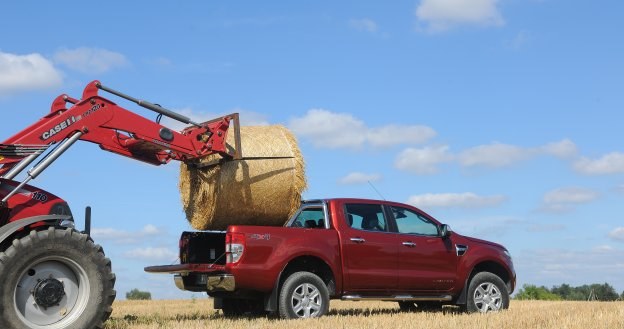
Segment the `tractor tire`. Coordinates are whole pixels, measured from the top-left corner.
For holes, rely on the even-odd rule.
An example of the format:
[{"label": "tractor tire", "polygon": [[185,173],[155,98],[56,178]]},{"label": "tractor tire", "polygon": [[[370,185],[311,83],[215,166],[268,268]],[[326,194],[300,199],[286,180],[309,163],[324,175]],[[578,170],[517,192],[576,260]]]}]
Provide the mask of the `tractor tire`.
[{"label": "tractor tire", "polygon": [[497,275],[489,272],[480,272],[475,275],[470,282],[468,289],[467,303],[465,307],[465,310],[470,313],[476,312],[485,313],[500,311],[509,308],[509,293],[505,284]]},{"label": "tractor tire", "polygon": [[59,229],[51,227],[43,231],[32,231],[26,236],[13,240],[12,244],[4,252],[0,252],[0,314],[0,329],[83,329],[102,328],[112,311],[112,304],[116,295],[114,288],[115,276],[112,272],[110,260],[105,257],[102,247],[95,244],[89,236],[71,229]]},{"label": "tractor tire", "polygon": [[291,274],[284,282],[280,291],[279,300],[279,316],[286,319],[309,318],[320,317],[327,313],[329,306],[329,295],[327,287],[320,277],[310,272],[301,271]]}]

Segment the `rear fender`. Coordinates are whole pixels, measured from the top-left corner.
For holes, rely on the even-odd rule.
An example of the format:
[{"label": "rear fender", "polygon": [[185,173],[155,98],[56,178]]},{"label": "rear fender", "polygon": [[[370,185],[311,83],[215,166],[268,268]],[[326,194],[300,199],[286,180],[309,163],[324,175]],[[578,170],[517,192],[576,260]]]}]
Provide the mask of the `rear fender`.
[{"label": "rear fender", "polygon": [[299,255],[294,257],[287,262],[278,275],[273,288],[270,293],[265,295],[264,302],[265,311],[272,312],[277,311],[278,307],[278,300],[281,286],[286,277],[283,276],[286,274],[292,274],[292,271],[288,271],[290,266],[294,264],[295,262],[304,258],[311,258],[315,260],[320,262],[325,265],[328,272],[324,272],[328,275],[317,274],[325,281],[326,276],[329,276],[329,282],[334,282],[333,289],[329,287],[331,295],[332,291],[335,295],[336,286],[335,288],[336,275],[333,270],[329,264],[324,258],[317,255]]},{"label": "rear fender", "polygon": [[65,220],[71,220],[72,216],[68,215],[42,215],[40,216],[36,216],[24,218],[7,224],[1,227],[0,228],[0,244],[1,244],[19,230],[25,227],[38,222],[44,222],[49,223],[52,225],[59,224]]}]

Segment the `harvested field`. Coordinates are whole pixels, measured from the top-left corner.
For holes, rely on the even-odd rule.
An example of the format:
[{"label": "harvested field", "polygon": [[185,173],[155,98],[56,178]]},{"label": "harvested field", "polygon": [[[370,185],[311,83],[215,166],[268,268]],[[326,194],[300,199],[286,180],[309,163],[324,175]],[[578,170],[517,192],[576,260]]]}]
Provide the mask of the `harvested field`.
[{"label": "harvested field", "polygon": [[213,310],[211,300],[203,297],[195,300],[147,301],[115,301],[113,315],[104,327],[107,329],[163,328],[180,329],[219,328],[237,329],[242,328],[275,328],[279,329],[316,328],[373,328],[476,329],[493,328],[524,329],[528,328],[551,329],[624,329],[624,302],[513,301],[509,310],[499,313],[482,315],[460,313],[451,308],[436,312],[401,312],[394,302],[354,302],[332,301],[329,315],[319,319],[305,320],[283,320],[271,318],[247,318],[225,319],[219,311]]}]

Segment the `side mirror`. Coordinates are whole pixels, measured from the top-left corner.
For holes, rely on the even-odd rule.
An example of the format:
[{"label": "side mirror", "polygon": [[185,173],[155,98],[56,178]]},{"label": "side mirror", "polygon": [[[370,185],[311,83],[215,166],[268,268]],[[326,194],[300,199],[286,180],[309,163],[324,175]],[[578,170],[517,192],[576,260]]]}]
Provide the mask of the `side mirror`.
[{"label": "side mirror", "polygon": [[451,236],[452,230],[449,225],[445,224],[442,224],[440,227],[440,236],[444,238],[447,238]]}]

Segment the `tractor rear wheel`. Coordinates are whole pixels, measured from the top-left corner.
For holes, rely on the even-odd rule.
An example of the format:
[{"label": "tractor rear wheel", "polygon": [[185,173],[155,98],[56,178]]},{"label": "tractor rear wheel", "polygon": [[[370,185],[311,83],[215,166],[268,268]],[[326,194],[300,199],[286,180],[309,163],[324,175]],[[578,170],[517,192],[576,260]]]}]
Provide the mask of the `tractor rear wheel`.
[{"label": "tractor rear wheel", "polygon": [[102,247],[96,245],[90,237],[74,230],[51,227],[43,231],[31,231],[30,234],[14,241],[4,252],[0,252],[0,306],[0,328],[15,329],[27,328],[40,329],[81,329],[102,328],[106,319],[110,316],[116,293],[114,289],[115,276],[112,272],[110,260],[105,257]]}]

